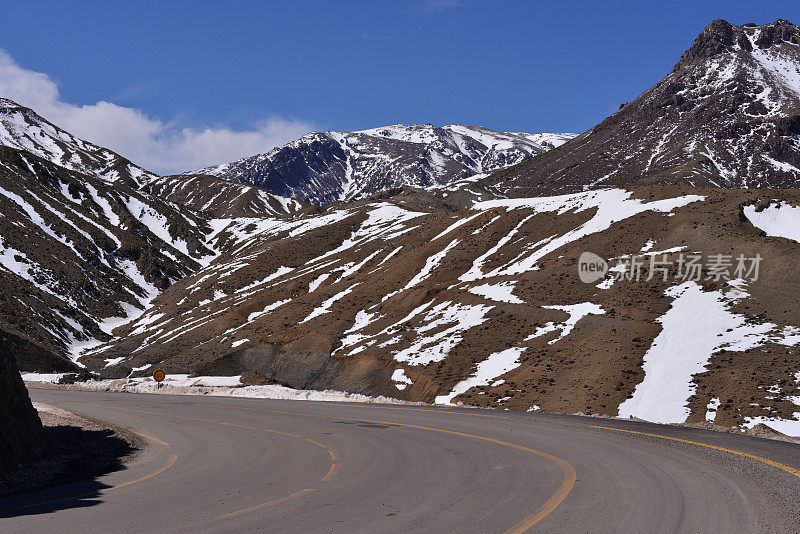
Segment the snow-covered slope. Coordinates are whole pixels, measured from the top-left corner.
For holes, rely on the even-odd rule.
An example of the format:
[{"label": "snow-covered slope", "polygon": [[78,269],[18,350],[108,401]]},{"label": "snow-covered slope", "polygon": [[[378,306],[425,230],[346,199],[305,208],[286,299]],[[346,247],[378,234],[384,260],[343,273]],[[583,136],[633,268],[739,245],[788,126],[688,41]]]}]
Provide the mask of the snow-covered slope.
[{"label": "snow-covered slope", "polygon": [[156,176],[133,164],[126,159],[110,150],[79,139],[49,122],[30,109],[19,105],[8,99],[0,98],[0,145],[23,150],[68,169],[96,176],[110,182],[121,181],[129,184],[142,185]]},{"label": "snow-covered slope", "polygon": [[496,132],[485,128],[454,125],[439,127],[428,125],[397,125],[356,132],[330,132],[312,133],[268,153],[197,171],[192,174],[207,174],[231,181],[256,185],[286,196],[321,205],[336,201],[358,200],[383,191],[401,186],[426,187],[447,184],[473,175],[507,167],[562,144],[572,138],[572,134],[537,134]]},{"label": "snow-covered slope", "polygon": [[487,185],[498,185],[511,195],[549,194],[625,184],[671,183],[719,187],[797,187],[800,183],[800,28],[784,19],[763,25],[735,26],[723,20],[714,20],[702,33],[665,78],[601,123],[564,146],[514,168],[499,172],[487,179]]}]

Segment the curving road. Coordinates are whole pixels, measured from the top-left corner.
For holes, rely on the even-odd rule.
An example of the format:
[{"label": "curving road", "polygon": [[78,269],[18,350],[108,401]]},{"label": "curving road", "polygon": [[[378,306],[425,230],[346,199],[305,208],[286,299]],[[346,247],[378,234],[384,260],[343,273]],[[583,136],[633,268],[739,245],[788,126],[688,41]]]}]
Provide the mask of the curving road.
[{"label": "curving road", "polygon": [[52,404],[87,417],[112,422],[136,431],[151,444],[123,470],[91,480],[0,500],[0,532],[141,532],[156,531],[229,532],[522,532],[798,532],[800,526],[800,445],[684,428],[583,417],[430,407],[321,403],[268,400],[40,390],[30,390],[34,401]]}]

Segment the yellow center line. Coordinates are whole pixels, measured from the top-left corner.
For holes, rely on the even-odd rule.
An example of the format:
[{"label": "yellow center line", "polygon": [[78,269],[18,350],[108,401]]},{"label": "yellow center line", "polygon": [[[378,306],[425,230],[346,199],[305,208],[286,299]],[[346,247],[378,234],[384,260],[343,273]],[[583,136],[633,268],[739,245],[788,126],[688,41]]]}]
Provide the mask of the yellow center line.
[{"label": "yellow center line", "polygon": [[166,447],[170,447],[169,443],[149,435],[137,431],[131,430],[129,430],[135,434],[157,442],[165,446]]},{"label": "yellow center line", "polygon": [[101,490],[101,492],[106,492],[110,491],[124,487],[146,480],[155,476],[169,469],[176,463],[178,456],[176,455],[171,455],[166,465],[159,470],[153,473],[135,480],[131,481],[108,488]]},{"label": "yellow center line", "polygon": [[251,426],[241,425],[230,423],[223,422],[219,422],[217,423],[223,425],[227,426],[236,427],[245,429],[256,430],[256,428]]},{"label": "yellow center line", "polygon": [[302,490],[287,496],[264,503],[228,513],[222,514],[215,517],[218,519],[229,518],[241,514],[257,510],[266,507],[277,504],[308,493],[314,491],[314,489],[304,489]]},{"label": "yellow center line", "polygon": [[405,407],[392,406],[379,404],[371,404],[341,403],[325,401],[304,401],[303,404],[320,405],[328,405],[354,407],[362,408],[409,411],[417,411],[439,413],[450,415],[455,415],[492,418],[507,420],[510,418],[504,416],[486,414],[462,412],[450,410],[440,410],[423,408]]},{"label": "yellow center line", "polygon": [[337,461],[337,457],[336,453],[325,445],[318,442],[310,439],[306,439],[306,441],[310,442],[320,447],[325,449],[330,455],[333,461]]},{"label": "yellow center line", "polygon": [[800,470],[772,460],[748,453],[719,446],[688,440],[684,439],[649,433],[609,427],[601,426],[590,426],[591,428],[602,429],[660,438],[699,446],[732,454],[752,459],[780,469],[797,477],[800,478]]},{"label": "yellow center line", "polygon": [[174,416],[179,419],[198,421],[202,422],[213,423],[213,421],[201,418],[190,417],[186,416]]},{"label": "yellow center line", "polygon": [[300,436],[293,434],[274,430],[268,429],[261,429],[267,432],[278,434],[295,438],[303,439],[305,439]]},{"label": "yellow center line", "polygon": [[325,481],[326,481],[333,477],[337,474],[340,467],[340,463],[332,463],[329,472],[320,480]]}]

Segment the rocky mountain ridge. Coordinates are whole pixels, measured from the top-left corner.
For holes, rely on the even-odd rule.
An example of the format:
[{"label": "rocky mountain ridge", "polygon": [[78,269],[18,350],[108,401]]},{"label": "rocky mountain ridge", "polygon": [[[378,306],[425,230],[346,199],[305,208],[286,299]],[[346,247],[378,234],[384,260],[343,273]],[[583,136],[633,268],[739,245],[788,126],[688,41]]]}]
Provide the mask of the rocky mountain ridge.
[{"label": "rocky mountain ridge", "polygon": [[800,28],[784,19],[760,26],[752,24],[736,26],[722,20],[714,20],[697,38],[666,77],[598,125],[564,145],[529,162],[495,173],[483,182],[511,195],[549,194],[580,191],[593,188],[637,184],[681,184],[707,187],[798,187],[800,180]]},{"label": "rocky mountain ridge", "polygon": [[247,217],[279,217],[290,216],[308,208],[308,204],[296,199],[284,197],[262,188],[227,181],[207,175],[174,175],[154,178],[142,187],[143,191],[155,197],[190,210],[194,213],[207,219]]},{"label": "rocky mountain ridge", "polygon": [[110,338],[110,329],[127,318],[141,312],[161,290],[192,272],[215,257],[216,253],[205,239],[213,230],[192,212],[143,193],[120,182],[110,182],[102,177],[75,172],[18,149],[0,147],[0,283],[4,289],[0,296],[0,330],[13,338],[23,356],[19,362],[22,369],[53,370],[73,366],[67,358],[86,346]]},{"label": "rocky mountain ridge", "polygon": [[40,116],[34,111],[8,99],[0,97],[0,145],[25,151],[69,170],[93,175],[109,182],[119,182],[135,186],[140,186],[157,176],[137,166],[115,152],[80,139],[65,131]]}]

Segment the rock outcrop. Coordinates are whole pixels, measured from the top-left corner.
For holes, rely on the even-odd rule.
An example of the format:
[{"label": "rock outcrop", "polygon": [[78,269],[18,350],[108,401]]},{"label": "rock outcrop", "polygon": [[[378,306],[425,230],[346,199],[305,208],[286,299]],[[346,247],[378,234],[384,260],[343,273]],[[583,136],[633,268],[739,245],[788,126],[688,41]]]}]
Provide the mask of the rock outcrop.
[{"label": "rock outcrop", "polygon": [[22,461],[36,457],[44,451],[46,445],[42,424],[37,412],[33,407],[26,388],[17,369],[14,359],[0,348],[0,473],[10,471]]}]

